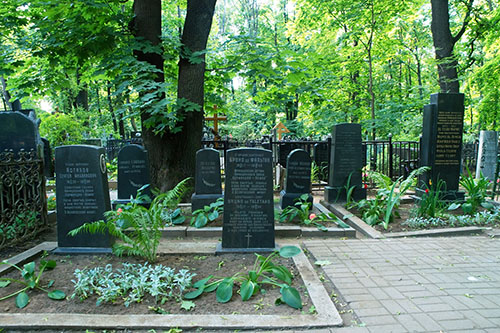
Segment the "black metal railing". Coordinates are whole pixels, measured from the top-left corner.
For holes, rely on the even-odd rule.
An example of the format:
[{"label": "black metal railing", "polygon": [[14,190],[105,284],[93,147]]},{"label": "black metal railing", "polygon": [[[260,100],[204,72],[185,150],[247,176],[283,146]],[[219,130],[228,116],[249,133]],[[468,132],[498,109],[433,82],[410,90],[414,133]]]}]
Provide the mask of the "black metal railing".
[{"label": "black metal railing", "polygon": [[34,151],[26,152],[22,150],[17,153],[10,151],[5,151],[0,153],[0,249],[4,247],[16,244],[32,238],[48,226],[45,185],[45,178],[43,172],[43,160],[37,157]]}]

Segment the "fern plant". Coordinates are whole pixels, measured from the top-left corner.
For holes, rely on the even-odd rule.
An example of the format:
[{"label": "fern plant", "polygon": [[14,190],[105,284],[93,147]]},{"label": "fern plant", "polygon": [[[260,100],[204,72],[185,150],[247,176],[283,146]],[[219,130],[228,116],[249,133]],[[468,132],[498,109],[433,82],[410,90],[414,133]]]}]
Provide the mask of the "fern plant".
[{"label": "fern plant", "polygon": [[129,255],[140,256],[151,262],[155,262],[157,255],[157,249],[162,233],[161,229],[165,226],[165,222],[166,213],[173,209],[177,206],[187,189],[188,178],[179,183],[171,190],[165,193],[158,194],[152,202],[149,208],[145,208],[134,201],[120,207],[115,211],[109,211],[105,213],[105,220],[100,220],[95,222],[87,223],[69,232],[69,235],[74,236],[80,233],[87,232],[91,234],[109,232],[109,234],[120,241],[114,244],[112,250],[116,256]]}]

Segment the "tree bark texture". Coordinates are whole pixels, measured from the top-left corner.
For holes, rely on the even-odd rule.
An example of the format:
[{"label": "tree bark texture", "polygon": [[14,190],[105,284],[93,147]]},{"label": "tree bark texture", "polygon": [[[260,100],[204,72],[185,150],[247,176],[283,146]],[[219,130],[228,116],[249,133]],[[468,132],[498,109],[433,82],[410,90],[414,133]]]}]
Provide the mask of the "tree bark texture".
[{"label": "tree bark texture", "polygon": [[[212,22],[216,0],[188,0],[186,17],[181,40],[183,47],[179,62],[178,85],[177,97],[199,105],[199,109],[195,111],[178,110],[180,131],[175,133],[167,132],[155,135],[152,130],[142,127],[144,144],[148,151],[150,166],[152,186],[164,191],[172,188],[180,181],[188,177],[194,177],[195,171],[195,158],[196,152],[201,146],[203,115],[205,58],[204,54],[198,56],[202,61],[189,62],[189,55],[195,52],[205,50]],[[151,41],[155,46],[160,42],[159,37],[161,33],[161,0],[135,0],[134,4],[136,36],[140,36]],[[161,55],[155,54],[137,54],[139,59],[150,63],[163,70],[163,59]],[[148,118],[148,114],[143,112],[141,116],[142,124]],[[163,81],[163,74],[155,79]]]},{"label": "tree bark texture", "polygon": [[442,93],[459,93],[458,70],[457,72],[458,63],[457,58],[453,55],[453,50],[456,43],[462,36],[468,23],[472,8],[473,0],[469,0],[467,6],[467,11],[461,28],[455,36],[452,35],[449,22],[449,7],[448,0],[431,0],[431,7],[432,15],[431,28],[437,63],[440,89]]}]

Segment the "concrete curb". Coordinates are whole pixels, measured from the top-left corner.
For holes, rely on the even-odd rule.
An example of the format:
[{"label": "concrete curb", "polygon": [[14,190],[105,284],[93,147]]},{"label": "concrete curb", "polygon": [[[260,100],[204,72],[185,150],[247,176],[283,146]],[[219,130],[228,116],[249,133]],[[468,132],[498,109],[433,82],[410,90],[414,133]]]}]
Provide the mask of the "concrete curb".
[{"label": "concrete curb", "polygon": [[385,237],[390,238],[415,237],[432,237],[455,236],[467,236],[481,234],[483,233],[484,228],[478,227],[459,227],[455,228],[448,228],[428,230],[415,231],[401,232],[386,234]]},{"label": "concrete curb", "polygon": [[332,212],[347,224],[365,236],[369,238],[376,239],[380,239],[385,238],[384,234],[376,230],[344,208],[342,205],[329,203],[323,200],[320,203]]},{"label": "concrete curb", "polygon": [[[40,329],[110,329],[114,328],[127,329],[166,329],[174,327],[182,329],[242,329],[246,330],[267,329],[298,329],[323,328],[342,325],[342,320],[338,312],[304,253],[303,252],[292,258],[302,278],[308,293],[317,311],[317,315],[297,315],[289,316],[267,315],[160,315],[153,314],[149,315],[103,315],[66,313],[8,314],[0,314],[0,321],[3,329],[27,329],[31,330]],[[213,247],[203,243],[187,243],[182,246],[174,246],[175,251],[189,249],[196,253],[214,254]],[[11,259],[27,260],[49,247],[54,247],[55,243],[43,243]]]}]

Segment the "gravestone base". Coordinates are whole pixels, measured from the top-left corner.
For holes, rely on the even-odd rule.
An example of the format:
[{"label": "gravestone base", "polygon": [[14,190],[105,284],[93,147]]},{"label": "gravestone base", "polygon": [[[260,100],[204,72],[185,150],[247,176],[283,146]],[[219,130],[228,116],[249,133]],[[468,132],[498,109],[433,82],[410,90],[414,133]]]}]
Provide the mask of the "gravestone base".
[{"label": "gravestone base", "polygon": [[[346,191],[345,187],[337,187],[325,186],[324,193],[324,197],[326,201],[330,203],[341,202],[346,202],[347,200]],[[359,188],[355,188],[352,193],[352,199],[356,201],[366,199],[366,189]]]},{"label": "gravestone base", "polygon": [[[300,197],[305,193],[289,193],[284,190],[280,192],[280,205],[281,209],[284,209],[290,206],[295,206],[296,202],[298,202]],[[307,202],[313,203],[313,198],[311,194],[308,194]]]},{"label": "gravestone base", "polygon": [[64,255],[67,254],[109,254],[113,253],[111,248],[91,247],[58,247],[51,253]]},{"label": "gravestone base", "polygon": [[202,209],[206,206],[208,206],[216,201],[220,198],[222,198],[225,196],[222,194],[198,194],[194,193],[191,198],[191,208],[193,213],[195,210]]},{"label": "gravestone base", "polygon": [[273,248],[226,248],[222,247],[222,243],[218,243],[216,247],[215,253],[216,255],[220,254],[237,253],[270,253],[275,251],[279,251],[279,247],[277,245]]},{"label": "gravestone base", "polygon": [[[465,192],[461,191],[441,191],[440,196],[440,200],[445,201],[464,201],[465,199]],[[425,193],[425,189],[416,188],[415,191],[417,198],[421,198]]]}]

